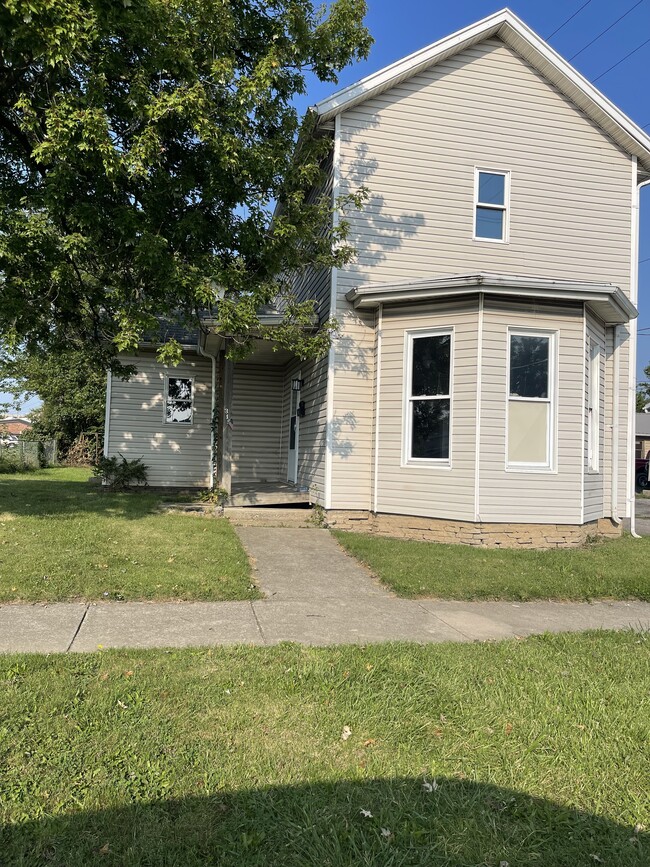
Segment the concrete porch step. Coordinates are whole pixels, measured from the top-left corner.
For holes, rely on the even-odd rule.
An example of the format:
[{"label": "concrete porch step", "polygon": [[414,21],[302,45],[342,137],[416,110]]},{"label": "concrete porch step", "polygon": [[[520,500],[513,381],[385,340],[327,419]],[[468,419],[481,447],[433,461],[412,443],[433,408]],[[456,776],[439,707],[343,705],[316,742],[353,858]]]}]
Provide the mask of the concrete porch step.
[{"label": "concrete porch step", "polygon": [[223,513],[230,521],[235,526],[311,528],[316,527],[313,510],[309,508],[275,508],[271,507],[259,508],[226,506]]},{"label": "concrete porch step", "polygon": [[309,492],[298,490],[295,486],[285,483],[257,483],[245,484],[233,484],[231,495],[226,504],[229,507],[279,506],[299,504],[310,504]]}]

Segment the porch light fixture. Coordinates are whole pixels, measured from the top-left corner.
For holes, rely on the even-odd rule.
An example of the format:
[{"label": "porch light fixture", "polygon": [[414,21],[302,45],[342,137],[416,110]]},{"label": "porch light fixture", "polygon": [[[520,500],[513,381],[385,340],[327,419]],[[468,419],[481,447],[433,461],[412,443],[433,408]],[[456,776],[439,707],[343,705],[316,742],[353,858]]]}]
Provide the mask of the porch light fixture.
[{"label": "porch light fixture", "polygon": [[292,379],[291,384],[292,390],[295,391],[300,391],[304,383],[304,379],[295,378],[297,379]]}]

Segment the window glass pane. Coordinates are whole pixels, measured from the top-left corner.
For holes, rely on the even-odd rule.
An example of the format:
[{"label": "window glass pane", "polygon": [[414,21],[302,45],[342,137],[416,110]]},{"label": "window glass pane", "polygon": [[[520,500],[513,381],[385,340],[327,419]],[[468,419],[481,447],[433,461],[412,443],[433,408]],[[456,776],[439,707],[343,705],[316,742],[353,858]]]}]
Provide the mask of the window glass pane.
[{"label": "window glass pane", "polygon": [[447,334],[415,338],[413,339],[412,354],[412,388],[411,392],[412,396],[435,395],[449,395],[450,369],[450,358],[451,336]]},{"label": "window glass pane", "polygon": [[435,399],[433,400],[412,400],[412,432],[411,457],[415,458],[436,459],[449,459],[450,399]]},{"label": "window glass pane", "polygon": [[168,398],[174,400],[191,400],[191,379],[187,378],[168,378]]},{"label": "window glass pane", "polygon": [[546,337],[511,335],[510,340],[510,395],[519,397],[548,398],[549,394],[549,349],[550,339]]},{"label": "window glass pane", "polygon": [[168,422],[187,423],[191,423],[192,417],[192,407],[191,402],[181,401],[170,401],[168,400],[166,408],[166,419]]},{"label": "window glass pane", "polygon": [[549,403],[518,401],[509,401],[508,433],[508,463],[524,463],[548,465],[549,461],[548,450],[548,423],[550,407]]},{"label": "window glass pane", "polygon": [[483,208],[479,206],[476,210],[476,237],[503,240],[503,235],[504,211],[497,209]]},{"label": "window glass pane", "polygon": [[478,202],[484,204],[505,205],[505,176],[501,174],[490,173],[486,172],[479,172],[479,181]]}]

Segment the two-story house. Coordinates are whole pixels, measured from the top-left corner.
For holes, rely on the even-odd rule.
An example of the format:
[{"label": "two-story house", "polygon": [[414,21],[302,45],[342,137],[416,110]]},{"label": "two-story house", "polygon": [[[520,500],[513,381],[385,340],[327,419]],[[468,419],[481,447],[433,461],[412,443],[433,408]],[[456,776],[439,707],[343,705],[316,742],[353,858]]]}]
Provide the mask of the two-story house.
[{"label": "two-story house", "polygon": [[[224,340],[216,335],[188,340],[183,365],[166,370],[146,348],[132,360],[139,372],[128,382],[108,382],[106,453],[145,458],[151,485],[224,486],[237,504],[306,499],[323,507],[331,524],[470,544],[549,546],[579,543],[595,532],[615,534],[634,506],[634,413],[639,187],[650,179],[650,138],[509,10],[501,11],[380,71],[313,107],[321,130],[333,139],[325,182],[333,197],[366,185],[371,195],[363,209],[347,213],[357,260],[346,268],[306,276],[298,291],[318,299],[320,314],[338,318],[341,328],[326,358],[304,363],[261,342],[248,360],[233,364],[224,357]],[[282,312],[269,311],[264,320],[272,323]]]}]

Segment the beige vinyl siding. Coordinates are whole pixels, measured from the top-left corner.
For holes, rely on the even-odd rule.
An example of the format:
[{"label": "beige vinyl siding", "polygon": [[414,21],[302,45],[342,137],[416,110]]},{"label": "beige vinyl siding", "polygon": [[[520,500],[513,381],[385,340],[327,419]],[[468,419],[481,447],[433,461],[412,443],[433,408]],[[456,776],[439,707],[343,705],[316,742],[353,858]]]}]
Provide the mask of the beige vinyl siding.
[{"label": "beige vinyl siding", "polygon": [[[344,431],[345,447],[332,453],[332,508],[370,508],[372,484],[372,401],[374,328],[372,315],[353,312],[344,296],[351,288],[363,284],[482,271],[609,282],[629,293],[631,220],[630,199],[632,161],[599,129],[509,47],[493,37],[347,111],[340,116],[340,193],[368,186],[371,198],[361,211],[345,214],[351,226],[350,241],[358,250],[355,262],[336,273],[337,316],[342,325],[335,355],[332,431]],[[535,476],[532,484],[517,485],[510,476],[501,508],[488,488],[480,517],[491,519],[580,520],[582,489],[582,426],[579,433],[564,415],[572,440],[561,446],[564,473],[556,483]],[[508,244],[473,240],[475,167],[511,171]],[[578,355],[562,362],[578,372],[578,380],[562,387],[572,392],[579,382],[578,405],[582,405],[583,323],[570,321],[580,340],[568,343]],[[625,485],[626,403],[621,399],[621,491]],[[523,512],[508,504],[508,490],[521,492],[525,504]],[[621,347],[621,394],[626,382],[628,346]],[[548,486],[556,484],[558,509],[548,502]],[[502,478],[494,465],[490,479]]]},{"label": "beige vinyl siding", "polygon": [[[628,423],[629,349],[629,330],[624,326],[619,326],[618,346],[619,360],[619,408],[617,508],[619,519],[627,515],[627,485],[628,473],[632,472],[633,453],[628,456],[628,440],[627,435]],[[604,433],[604,471],[603,475],[604,489],[604,516],[612,516],[613,510],[611,499],[613,452],[614,386],[615,375],[614,370],[615,364],[614,341],[615,327],[607,327],[605,333]]]},{"label": "beige vinyl siding", "polygon": [[305,416],[299,419],[298,446],[298,473],[297,484],[310,492],[313,502],[324,506],[327,392],[327,357],[314,361],[301,361],[297,359],[289,363],[284,369],[282,457],[283,479],[287,474],[289,435],[291,379],[297,378],[299,371],[304,384],[299,397],[305,404]]},{"label": "beige vinyl siding", "polygon": [[[490,522],[521,521],[536,523],[581,523],[582,499],[582,465],[584,444],[583,398],[584,332],[582,306],[562,307],[507,302],[486,298],[484,306],[484,328],[483,332],[479,520]],[[556,433],[555,437],[556,471],[538,471],[506,469],[508,327],[543,329],[556,332]]]},{"label": "beige vinyl siding", "polygon": [[[606,463],[605,450],[605,415],[607,411],[605,391],[606,362],[605,329],[603,323],[587,311],[585,326],[586,333],[585,348],[585,402],[584,435],[584,521],[592,521],[604,516],[605,512],[604,493],[604,472]],[[590,373],[591,369],[590,344],[600,346],[599,419],[599,472],[589,472],[588,412],[590,389]]]},{"label": "beige vinyl siding", "polygon": [[232,421],[234,426],[232,433],[232,478],[234,482],[245,481],[275,481],[280,480],[283,370],[280,366],[235,363],[233,377]]},{"label": "beige vinyl siding", "polygon": [[[354,283],[484,270],[590,280],[607,280],[629,289],[631,159],[522,59],[497,39],[488,40],[346,112],[341,117],[341,180],[343,192],[366,183],[371,198],[360,213],[351,213],[352,239],[360,253],[356,264],[347,268],[338,283],[341,291]],[[511,171],[510,242],[503,244],[472,240],[474,215],[474,167]]]},{"label": "beige vinyl siding", "polygon": [[[148,483],[153,486],[174,486],[205,487],[209,486],[210,462],[211,365],[209,359],[185,353],[182,363],[175,367],[167,367],[157,363],[154,353],[143,353],[137,356],[119,356],[124,365],[134,365],[138,371],[127,383],[112,377],[108,443],[108,456],[122,454],[128,459],[141,458],[148,467]],[[192,425],[164,423],[164,381],[166,375],[194,378],[194,410]]]},{"label": "beige vinyl siding", "polygon": [[630,370],[630,344],[631,336],[629,326],[621,325],[619,329],[620,377],[619,387],[620,399],[619,424],[619,440],[618,507],[619,517],[630,517],[630,508],[632,504],[628,500],[628,481],[633,473],[634,461],[634,453],[630,450],[628,433],[630,412],[629,408]]},{"label": "beige vinyl siding", "polygon": [[[474,520],[474,478],[476,422],[476,360],[478,301],[473,299],[461,301],[453,305],[443,304],[384,309],[382,318],[381,365],[378,411],[378,479],[376,512],[404,514]],[[407,330],[449,327],[453,331],[450,458],[450,467],[436,466],[403,466],[405,398],[405,343]]]},{"label": "beige vinyl siding", "polygon": [[375,357],[375,318],[373,312],[339,310],[340,336],[335,339],[332,386],[334,390],[333,414],[330,423],[330,441],[332,482],[330,507],[334,509],[370,509],[373,457]]}]

